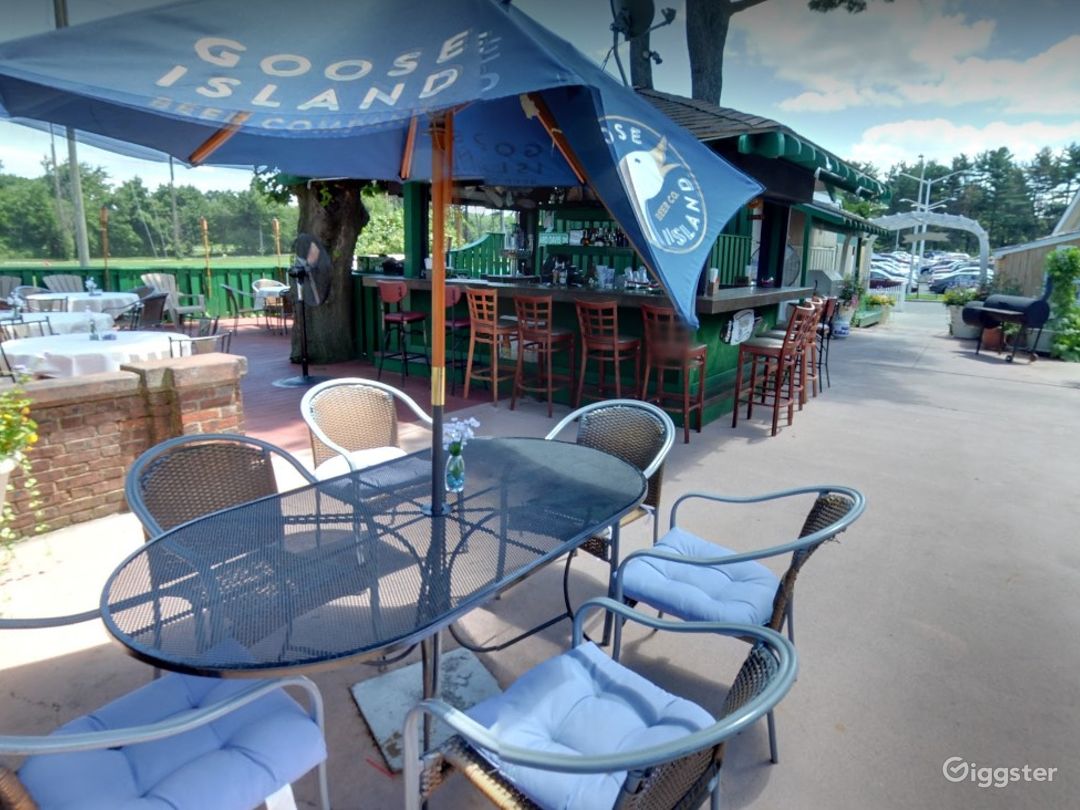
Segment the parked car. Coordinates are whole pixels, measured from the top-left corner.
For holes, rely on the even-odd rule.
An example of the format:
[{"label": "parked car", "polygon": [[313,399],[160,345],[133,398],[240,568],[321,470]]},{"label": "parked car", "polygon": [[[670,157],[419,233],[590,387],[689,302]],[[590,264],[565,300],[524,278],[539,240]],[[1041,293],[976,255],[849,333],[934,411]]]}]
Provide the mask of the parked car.
[{"label": "parked car", "polygon": [[[973,287],[978,286],[981,273],[979,267],[960,270],[932,281],[929,288],[932,293],[942,293],[949,289],[956,287]],[[987,268],[987,281],[993,280],[993,271]]]}]

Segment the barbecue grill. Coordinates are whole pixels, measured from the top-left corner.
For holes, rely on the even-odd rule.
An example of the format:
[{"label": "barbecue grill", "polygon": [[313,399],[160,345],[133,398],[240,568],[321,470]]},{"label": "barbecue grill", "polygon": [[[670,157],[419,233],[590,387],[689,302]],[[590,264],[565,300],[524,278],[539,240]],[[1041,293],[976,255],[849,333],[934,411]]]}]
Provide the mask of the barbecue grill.
[{"label": "barbecue grill", "polygon": [[[962,318],[965,324],[985,329],[997,327],[1004,323],[1016,323],[1020,325],[1020,331],[1014,338],[1006,361],[1013,362],[1018,344],[1023,346],[1029,330],[1034,329],[1038,330],[1030,355],[1031,361],[1037,360],[1035,349],[1050,314],[1050,309],[1048,301],[1051,290],[1051,283],[1048,277],[1043,297],[1037,298],[1009,295],[991,295],[983,302],[971,302],[963,307]],[[983,333],[981,329],[975,353],[978,354],[981,348]]]}]

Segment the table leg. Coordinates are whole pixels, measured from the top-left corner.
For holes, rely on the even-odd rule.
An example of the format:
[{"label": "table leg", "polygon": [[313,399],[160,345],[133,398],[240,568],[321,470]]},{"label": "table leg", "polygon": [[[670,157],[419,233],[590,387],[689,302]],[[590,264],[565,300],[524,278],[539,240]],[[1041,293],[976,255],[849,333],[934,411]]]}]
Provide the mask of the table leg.
[{"label": "table leg", "polygon": [[[441,649],[441,631],[421,641],[423,699],[430,699],[439,695],[439,673]],[[423,751],[430,750],[433,717],[425,712],[423,723]]]},{"label": "table leg", "polygon": [[[614,598],[614,576],[619,564],[620,521],[616,521],[611,527],[612,532],[609,544],[610,548],[609,576],[607,597]],[[609,611],[605,611],[604,625],[601,645],[606,646],[611,640],[612,624],[613,616]]]}]

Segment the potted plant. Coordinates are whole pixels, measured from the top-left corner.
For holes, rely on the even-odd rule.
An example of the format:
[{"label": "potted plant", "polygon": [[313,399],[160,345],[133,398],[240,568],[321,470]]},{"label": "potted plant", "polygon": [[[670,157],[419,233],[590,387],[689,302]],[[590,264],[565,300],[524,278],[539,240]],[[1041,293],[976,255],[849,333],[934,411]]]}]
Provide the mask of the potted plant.
[{"label": "potted plant", "polygon": [[965,305],[977,299],[978,293],[976,289],[970,288],[952,287],[944,292],[943,301],[947,309],[949,324],[949,334],[960,339],[975,339],[979,337],[980,328],[976,326],[969,326],[962,321],[962,310]]},{"label": "potted plant", "polygon": [[887,322],[891,308],[895,303],[891,296],[880,293],[866,295],[865,302],[866,309],[880,309],[881,315],[878,323],[884,324]]}]

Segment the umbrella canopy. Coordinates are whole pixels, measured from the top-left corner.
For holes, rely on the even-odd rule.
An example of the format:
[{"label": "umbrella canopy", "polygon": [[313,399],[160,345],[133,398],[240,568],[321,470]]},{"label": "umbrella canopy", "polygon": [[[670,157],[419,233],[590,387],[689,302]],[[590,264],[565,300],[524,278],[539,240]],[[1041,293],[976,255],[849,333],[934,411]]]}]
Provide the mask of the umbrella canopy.
[{"label": "umbrella canopy", "polygon": [[708,250],[730,216],[761,189],[568,44],[507,3],[490,0],[354,0],[265,0],[256,7],[233,0],[191,0],[0,44],[0,106],[11,116],[56,123],[161,150],[189,163],[265,167],[303,176],[431,179],[433,162],[427,116],[436,111],[455,110],[451,176],[494,185],[534,187],[590,183],[664,287],[683,318],[696,324],[692,299]]},{"label": "umbrella canopy", "polygon": [[539,187],[588,184],[620,223],[630,242],[665,288],[681,318],[697,326],[694,303],[698,279],[711,246],[733,212],[762,189],[567,44],[506,2],[494,0],[264,0],[257,4],[228,0],[190,0],[0,44],[0,111],[9,116],[59,124],[156,149],[193,164],[250,165],[303,176],[431,180],[433,205],[432,319],[433,514],[444,514],[440,460],[445,367],[445,261],[443,232],[453,179],[496,185]]}]

